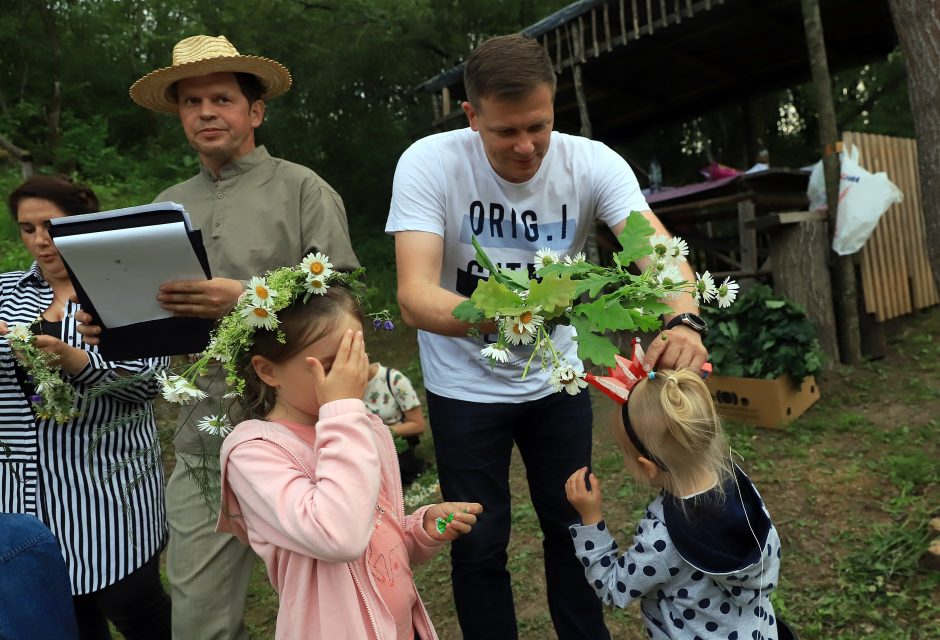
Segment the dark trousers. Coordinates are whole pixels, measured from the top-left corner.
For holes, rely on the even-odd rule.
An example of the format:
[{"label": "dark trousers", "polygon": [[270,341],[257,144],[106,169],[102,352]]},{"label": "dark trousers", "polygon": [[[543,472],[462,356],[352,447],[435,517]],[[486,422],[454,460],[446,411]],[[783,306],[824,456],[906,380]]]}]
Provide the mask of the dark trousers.
[{"label": "dark trousers", "polygon": [[603,621],[601,603],[585,579],[583,567],[577,560],[567,527],[578,520],[578,515],[565,498],[564,483],[573,471],[590,463],[592,439],[592,413],[588,394],[554,393],[542,399],[527,402],[486,404],[449,399],[427,392],[428,408],[442,493],[445,500],[480,502],[485,509],[471,533],[454,541],[451,547],[453,593],[460,625],[465,640],[497,640],[518,638],[509,571],[506,567],[511,524],[511,497],[509,485],[509,468],[513,444],[518,445],[526,470],[531,498],[543,533],[543,548],[549,609],[559,640],[602,640],[610,637]]},{"label": "dark trousers", "polygon": [[110,640],[109,619],[128,640],[169,640],[171,636],[171,606],[170,599],[160,580],[159,567],[159,552],[151,560],[129,575],[108,587],[92,593],[72,597],[81,640]]}]

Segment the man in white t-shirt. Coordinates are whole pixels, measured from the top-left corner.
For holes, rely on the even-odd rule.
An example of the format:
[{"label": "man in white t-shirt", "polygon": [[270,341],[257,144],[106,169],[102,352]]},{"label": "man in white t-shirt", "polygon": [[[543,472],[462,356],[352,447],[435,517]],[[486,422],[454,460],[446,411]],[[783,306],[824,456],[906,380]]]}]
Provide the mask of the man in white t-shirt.
[{"label": "man in white t-shirt", "polygon": [[[552,131],[555,79],[550,60],[538,43],[517,34],[492,39],[480,45],[467,60],[464,79],[469,101],[463,104],[471,127],[420,139],[403,154],[397,167],[386,232],[395,234],[399,301],[404,321],[417,328],[430,420],[444,499],[481,501],[485,509],[473,534],[452,544],[452,579],[458,618],[465,638],[515,639],[517,632],[506,550],[512,525],[508,472],[513,443],[520,448],[531,495],[542,529],[549,608],[559,638],[607,639],[600,604],[575,557],[567,529],[578,517],[565,498],[564,483],[573,471],[590,463],[592,415],[588,394],[553,393],[546,373],[532,370],[524,381],[519,378],[530,352],[514,347],[516,359],[495,368],[480,355],[480,342],[466,336],[470,326],[453,318],[452,312],[487,274],[476,260],[471,238],[475,236],[493,260],[507,267],[533,269],[535,251],[544,248],[572,256],[583,249],[590,226],[599,218],[618,234],[631,210],[643,211],[658,234],[669,235],[645,202],[633,172],[621,157],[601,143]],[[690,295],[673,300],[675,314],[666,318],[666,340],[649,345],[647,364],[671,368],[700,367],[706,356],[699,331],[705,329]],[[552,339],[567,360],[581,368],[571,327],[558,327]],[[492,342],[493,325],[476,327]],[[690,281],[694,276],[684,263],[683,274]]]}]

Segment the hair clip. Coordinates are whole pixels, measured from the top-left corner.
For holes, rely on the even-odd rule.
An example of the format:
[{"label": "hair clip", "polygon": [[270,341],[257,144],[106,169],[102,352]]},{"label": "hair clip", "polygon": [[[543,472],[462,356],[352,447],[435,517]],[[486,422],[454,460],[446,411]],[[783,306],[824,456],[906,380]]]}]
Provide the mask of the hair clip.
[{"label": "hair clip", "polygon": [[647,375],[647,376],[650,381],[654,380],[656,376],[656,372],[654,371],[650,371]]}]

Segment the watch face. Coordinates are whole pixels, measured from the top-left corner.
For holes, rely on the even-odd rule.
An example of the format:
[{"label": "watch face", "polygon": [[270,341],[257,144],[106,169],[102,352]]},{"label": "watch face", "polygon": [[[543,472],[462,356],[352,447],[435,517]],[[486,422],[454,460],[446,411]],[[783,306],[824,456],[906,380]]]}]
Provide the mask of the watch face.
[{"label": "watch face", "polygon": [[698,331],[702,331],[706,330],[706,324],[702,318],[694,314],[689,313],[684,315],[683,322],[688,325],[692,328]]}]

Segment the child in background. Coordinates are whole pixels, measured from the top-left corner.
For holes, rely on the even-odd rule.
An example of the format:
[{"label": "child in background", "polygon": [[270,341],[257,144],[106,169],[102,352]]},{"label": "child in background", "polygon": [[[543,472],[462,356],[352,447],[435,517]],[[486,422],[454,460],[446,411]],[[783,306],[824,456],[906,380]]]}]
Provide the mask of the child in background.
[{"label": "child in background", "polygon": [[[478,503],[445,503],[423,507],[406,517],[393,443],[388,428],[361,402],[370,370],[362,336],[361,311],[356,297],[333,279],[309,278],[305,289],[276,271],[267,278],[282,290],[270,291],[260,278],[252,287],[260,302],[243,313],[254,313],[266,323],[274,318],[276,325],[256,325],[244,362],[237,364],[245,374],[245,387],[239,403],[249,419],[239,424],[222,444],[222,508],[218,530],[232,533],[262,556],[280,600],[276,638],[312,638],[433,639],[438,638],[415,586],[410,565],[430,558],[445,541],[469,532],[482,508]],[[292,302],[284,308],[263,306],[266,300],[283,301],[282,295]]]},{"label": "child in background", "polygon": [[410,485],[427,467],[427,462],[417,456],[415,450],[425,429],[425,420],[420,401],[410,380],[402,372],[373,361],[370,366],[368,383],[365,392],[364,401],[368,410],[379,417],[389,428],[397,440],[403,440],[405,449],[398,447],[398,460],[403,485]]},{"label": "child in background", "polygon": [[691,370],[644,373],[636,352],[631,362],[619,357],[613,378],[588,376],[590,381],[623,405],[615,419],[614,436],[624,454],[625,467],[638,483],[661,489],[659,496],[649,504],[627,552],[617,557],[617,547],[602,517],[600,482],[585,467],[575,472],[566,483],[567,498],[581,515],[581,523],[570,528],[577,556],[584,565],[587,579],[603,602],[623,608],[638,599],[650,639],[704,638],[777,640],[779,631],[769,596],[778,580],[780,540],[758,492],[743,471],[733,463],[713,401],[700,375]]}]

